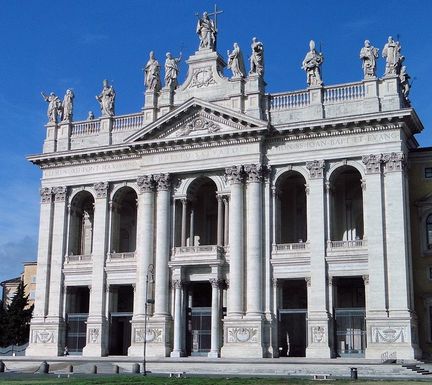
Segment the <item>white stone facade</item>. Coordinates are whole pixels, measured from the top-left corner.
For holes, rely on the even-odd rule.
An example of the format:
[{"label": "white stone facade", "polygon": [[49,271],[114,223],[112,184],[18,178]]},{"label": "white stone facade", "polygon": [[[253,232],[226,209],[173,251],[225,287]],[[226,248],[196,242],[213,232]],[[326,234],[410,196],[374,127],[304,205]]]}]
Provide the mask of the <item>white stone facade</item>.
[{"label": "white stone facade", "polygon": [[[145,337],[147,356],[184,356],[195,352],[213,357],[273,357],[294,354],[293,333],[281,337],[284,315],[304,314],[302,330],[305,339],[300,349],[308,357],[328,357],[357,353],[368,358],[382,358],[396,353],[397,358],[412,359],[419,356],[413,299],[406,167],[406,154],[418,145],[413,135],[423,130],[420,121],[403,96],[397,75],[334,86],[313,86],[301,91],[278,94],[266,94],[263,76],[256,74],[231,79],[223,76],[224,60],[213,49],[201,49],[189,58],[188,76],[182,85],[146,92],[144,109],[139,113],[77,122],[48,123],[43,153],[28,158],[42,169],[42,182],[36,301],[27,355],[61,356],[68,337],[84,346],[76,350],[86,356],[117,354],[142,356]],[[359,298],[344,310],[364,312],[362,325],[341,329],[337,314],[343,314],[344,282],[359,282]],[[294,305],[296,293],[288,288],[299,286],[307,293],[307,305]],[[73,335],[72,317],[85,317],[85,330]],[[194,316],[210,322],[207,327],[193,325]],[[113,328],[118,331],[114,339],[127,341],[113,346]],[[154,299],[154,304],[146,304],[146,298]]]}]

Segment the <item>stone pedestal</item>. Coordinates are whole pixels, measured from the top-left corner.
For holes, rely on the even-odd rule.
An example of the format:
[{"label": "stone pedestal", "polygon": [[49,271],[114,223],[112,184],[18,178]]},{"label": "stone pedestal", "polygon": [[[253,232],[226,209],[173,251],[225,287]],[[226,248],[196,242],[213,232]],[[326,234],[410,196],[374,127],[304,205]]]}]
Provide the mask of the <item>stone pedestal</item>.
[{"label": "stone pedestal", "polygon": [[317,119],[324,119],[324,109],[323,102],[324,94],[324,90],[322,86],[316,85],[318,86],[311,86],[308,88],[309,94],[310,104],[308,108],[308,119],[312,120]]},{"label": "stone pedestal", "polygon": [[102,116],[100,119],[100,130],[98,138],[98,143],[101,145],[111,145],[112,143],[112,139],[111,135],[112,129],[112,124],[113,120],[112,117],[106,116]]},{"label": "stone pedestal", "polygon": [[148,357],[169,357],[172,350],[172,333],[173,323],[171,317],[159,317],[153,316],[148,320],[146,338],[147,338],[146,355]]},{"label": "stone pedestal", "polygon": [[46,129],[46,136],[43,147],[43,153],[54,152],[57,150],[57,127],[56,123],[49,123],[45,125]]},{"label": "stone pedestal", "polygon": [[158,117],[160,117],[170,112],[174,107],[174,100],[175,88],[172,84],[171,86],[166,86],[160,91],[160,95],[158,105],[159,103],[159,112]]},{"label": "stone pedestal", "polygon": [[245,113],[256,118],[266,120],[264,113],[265,108],[264,102],[265,88],[266,84],[261,76],[254,74],[250,74],[246,81],[245,88]]},{"label": "stone pedestal", "polygon": [[46,356],[50,357],[62,355],[63,354],[64,344],[65,326],[62,320],[58,319],[49,321],[49,320],[36,319],[31,321],[30,330],[30,336],[29,345],[25,352],[26,356]]},{"label": "stone pedestal", "polygon": [[228,96],[230,100],[230,104],[228,107],[233,110],[244,113],[245,107],[245,99],[244,95],[245,83],[245,79],[240,77],[239,77],[229,79],[230,88],[230,92]]},{"label": "stone pedestal", "polygon": [[365,90],[365,97],[363,103],[363,113],[379,112],[380,108],[380,103],[378,95],[378,82],[377,78],[372,78],[370,79],[364,79],[363,82]]},{"label": "stone pedestal", "polygon": [[308,332],[308,345],[306,349],[306,357],[311,358],[330,358],[329,338],[330,322],[328,315],[326,313],[322,313],[316,312],[317,313],[308,312],[308,318],[307,322]]},{"label": "stone pedestal", "polygon": [[58,127],[57,138],[57,151],[66,151],[70,150],[70,138],[72,126],[71,122],[67,121],[68,122],[61,122]]},{"label": "stone pedestal", "polygon": [[402,106],[402,98],[400,90],[399,92],[400,85],[400,81],[398,75],[391,75],[383,78],[382,79],[379,85],[379,91],[381,102],[381,110],[386,111],[399,110]]},{"label": "stone pedestal", "polygon": [[144,119],[144,124],[148,124],[156,120],[157,118],[158,96],[158,91],[154,90],[146,90],[145,93],[145,100],[143,109]]}]

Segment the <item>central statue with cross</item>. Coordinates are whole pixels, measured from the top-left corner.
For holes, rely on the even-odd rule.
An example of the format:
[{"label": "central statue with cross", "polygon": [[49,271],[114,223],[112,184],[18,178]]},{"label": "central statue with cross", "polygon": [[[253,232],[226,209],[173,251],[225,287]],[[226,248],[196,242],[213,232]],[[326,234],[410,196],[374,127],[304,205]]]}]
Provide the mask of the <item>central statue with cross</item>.
[{"label": "central statue with cross", "polygon": [[[218,10],[216,4],[213,12],[204,12],[201,18],[197,13],[198,20],[197,24],[196,31],[200,39],[199,50],[206,49],[210,49],[214,51],[216,48],[217,22],[217,15],[224,11]],[[211,19],[210,16],[214,16],[214,20]]]}]

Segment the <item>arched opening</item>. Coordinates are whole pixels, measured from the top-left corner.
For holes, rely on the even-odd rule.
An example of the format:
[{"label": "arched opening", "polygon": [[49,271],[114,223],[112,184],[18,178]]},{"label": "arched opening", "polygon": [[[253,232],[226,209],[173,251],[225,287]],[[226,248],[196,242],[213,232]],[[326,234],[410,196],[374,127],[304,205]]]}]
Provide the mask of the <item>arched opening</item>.
[{"label": "arched opening", "polygon": [[276,243],[280,244],[295,243],[302,243],[307,241],[307,211],[306,182],[303,176],[299,172],[285,172],[278,180],[276,186],[276,231]]},{"label": "arched opening", "polygon": [[82,191],[75,196],[71,202],[70,217],[69,242],[69,246],[68,255],[91,255],[93,246],[94,209],[94,197],[87,191]]},{"label": "arched opening", "polygon": [[180,229],[176,237],[176,246],[193,246],[216,245],[218,241],[218,205],[222,205],[222,201],[218,202],[217,195],[217,187],[213,180],[207,177],[203,177],[195,180],[189,187],[187,193],[187,198],[177,201],[176,208],[178,229]]},{"label": "arched opening", "polygon": [[330,181],[331,199],[331,225],[331,240],[336,241],[349,241],[362,240],[364,235],[363,204],[362,177],[358,170],[349,166],[345,166],[336,171],[332,176]]},{"label": "arched opening", "polygon": [[134,252],[136,248],[136,234],[137,212],[137,196],[135,191],[129,187],[123,187],[115,193],[112,203],[112,215],[111,238],[111,253],[121,253]]}]

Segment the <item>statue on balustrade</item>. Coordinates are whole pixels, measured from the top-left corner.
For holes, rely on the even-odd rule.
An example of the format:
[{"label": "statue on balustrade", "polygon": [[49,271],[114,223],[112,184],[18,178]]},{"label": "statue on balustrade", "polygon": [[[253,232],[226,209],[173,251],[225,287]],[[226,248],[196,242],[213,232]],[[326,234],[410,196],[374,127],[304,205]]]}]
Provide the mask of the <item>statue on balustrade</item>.
[{"label": "statue on balustrade", "polygon": [[94,113],[91,111],[88,112],[87,120],[94,120],[95,118]]},{"label": "statue on balustrade", "polygon": [[208,49],[215,50],[216,46],[216,39],[217,31],[215,23],[209,16],[207,12],[204,12],[201,18],[199,18],[197,23],[196,32],[200,38],[199,50],[204,49]]},{"label": "statue on balustrade", "polygon": [[156,92],[160,90],[160,66],[157,60],[155,59],[153,50],[152,52],[151,50],[149,59],[145,67],[145,84],[147,88],[147,90],[154,91]]},{"label": "statue on balustrade", "polygon": [[364,73],[364,79],[372,79],[376,78],[376,67],[377,59],[379,55],[378,54],[379,49],[372,46],[369,40],[365,40],[364,45],[360,52],[360,58],[362,61],[362,66]]},{"label": "statue on balustrade", "polygon": [[63,100],[61,108],[61,121],[64,122],[72,121],[73,113],[73,101],[75,96],[72,90],[68,88],[63,99]]},{"label": "statue on balustrade", "polygon": [[388,41],[385,45],[383,49],[382,55],[386,60],[386,64],[384,76],[393,75],[399,75],[401,67],[402,61],[403,63],[404,58],[401,54],[401,46],[399,42],[395,42],[391,36],[389,36]]},{"label": "statue on balustrade", "polygon": [[307,78],[307,82],[309,86],[321,86],[323,82],[321,78],[321,72],[320,68],[324,60],[324,57],[322,53],[316,51],[315,43],[312,39],[309,44],[310,49],[307,53],[302,63],[302,67],[306,72]]},{"label": "statue on balustrade", "polygon": [[252,53],[250,59],[250,69],[249,74],[256,74],[259,76],[263,76],[264,74],[264,50],[263,43],[258,41],[257,41],[256,37],[253,37],[251,47]]},{"label": "statue on balustrade", "polygon": [[42,91],[41,94],[44,99],[48,104],[47,114],[49,123],[57,123],[57,118],[60,114],[61,108],[61,100],[56,96],[54,92],[52,92],[48,95],[45,95]]},{"label": "statue on balustrade", "polygon": [[97,97],[96,95],[96,100],[99,102],[101,111],[102,112],[102,116],[114,116],[115,113],[114,108],[116,94],[112,86],[113,85],[109,85],[108,80],[104,80],[103,83],[103,88],[101,92]]},{"label": "statue on balustrade", "polygon": [[241,78],[245,76],[245,69],[244,65],[243,56],[239,46],[237,43],[234,43],[234,47],[232,53],[228,49],[227,53],[228,57],[228,62],[227,66],[232,72],[233,78]]},{"label": "statue on balustrade", "polygon": [[401,69],[399,77],[401,85],[403,95],[407,101],[409,100],[408,97],[410,91],[411,85],[410,81],[409,81],[411,78],[407,72],[406,67],[407,66],[402,66]]},{"label": "statue on balustrade", "polygon": [[165,86],[168,87],[175,89],[177,86],[177,79],[179,71],[178,63],[180,62],[182,57],[182,53],[181,52],[178,58],[173,58],[170,52],[169,51],[166,55],[165,68]]}]

